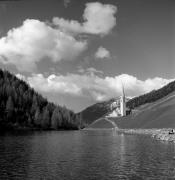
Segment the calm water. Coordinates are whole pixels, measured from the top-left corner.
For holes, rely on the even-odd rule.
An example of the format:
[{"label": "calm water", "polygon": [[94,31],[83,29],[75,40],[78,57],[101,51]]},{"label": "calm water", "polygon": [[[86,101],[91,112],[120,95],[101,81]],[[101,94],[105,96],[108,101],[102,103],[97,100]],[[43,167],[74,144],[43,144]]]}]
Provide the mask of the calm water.
[{"label": "calm water", "polygon": [[38,180],[42,179],[51,180],[57,179],[64,180],[101,180],[134,179],[132,180],[141,179],[175,179],[175,160],[172,159],[175,155],[175,145],[170,143],[165,143],[154,140],[148,136],[138,135],[125,135],[117,134],[113,131],[91,131],[47,132],[37,132],[24,135],[10,135],[0,136],[0,180],[6,179],[29,180]]}]

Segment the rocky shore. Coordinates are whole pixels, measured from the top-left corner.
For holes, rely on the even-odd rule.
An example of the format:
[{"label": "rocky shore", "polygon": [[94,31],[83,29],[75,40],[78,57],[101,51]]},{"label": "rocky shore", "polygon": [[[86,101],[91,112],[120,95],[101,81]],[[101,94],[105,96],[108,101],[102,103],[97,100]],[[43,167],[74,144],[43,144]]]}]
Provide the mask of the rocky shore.
[{"label": "rocky shore", "polygon": [[175,143],[175,134],[169,134],[169,131],[170,133],[172,129],[168,128],[170,129],[120,129],[119,132],[126,134],[140,134],[149,135],[154,138],[158,140],[166,141]]},{"label": "rocky shore", "polygon": [[152,137],[157,139],[158,140],[167,141],[175,143],[175,134],[169,134],[169,132],[173,129],[165,129],[161,130],[159,132],[155,133],[152,134]]}]

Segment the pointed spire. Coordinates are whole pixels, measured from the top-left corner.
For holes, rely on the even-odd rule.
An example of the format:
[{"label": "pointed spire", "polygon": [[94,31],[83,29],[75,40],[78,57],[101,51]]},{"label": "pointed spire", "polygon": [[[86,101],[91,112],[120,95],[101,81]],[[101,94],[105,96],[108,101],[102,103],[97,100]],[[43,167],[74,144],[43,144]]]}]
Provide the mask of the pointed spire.
[{"label": "pointed spire", "polygon": [[121,116],[125,116],[126,114],[126,107],[125,94],[124,87],[122,82],[121,80],[122,90],[122,94],[120,102],[120,106]]},{"label": "pointed spire", "polygon": [[125,97],[125,93],[123,83],[121,80],[122,92],[122,96]]}]

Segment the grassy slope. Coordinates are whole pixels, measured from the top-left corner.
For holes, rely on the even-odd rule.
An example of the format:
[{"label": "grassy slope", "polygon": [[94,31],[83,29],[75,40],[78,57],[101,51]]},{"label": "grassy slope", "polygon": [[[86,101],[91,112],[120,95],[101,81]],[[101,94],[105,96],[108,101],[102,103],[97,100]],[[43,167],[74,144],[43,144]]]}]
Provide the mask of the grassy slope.
[{"label": "grassy slope", "polygon": [[137,110],[131,115],[126,117],[120,118],[116,119],[118,118],[113,119],[120,128],[168,128],[175,127],[175,91],[167,96],[153,103],[146,104],[135,109]]},{"label": "grassy slope", "polygon": [[[151,103],[145,104],[136,108],[132,115],[126,116],[128,117],[116,118],[111,118],[111,120],[115,122],[119,128],[170,128],[175,127],[175,92],[172,93],[157,101],[153,103]],[[94,128],[108,128],[112,127],[110,123],[105,121],[106,120],[101,120],[89,127]]]},{"label": "grassy slope", "polygon": [[110,129],[114,127],[115,126],[111,125],[113,124],[103,119],[102,119],[98,121],[95,121],[95,122],[88,126],[88,128],[92,128],[97,129],[95,128],[100,129],[104,129],[102,128],[108,129],[109,128]]},{"label": "grassy slope", "polygon": [[[136,97],[132,99],[127,102],[127,107],[129,107],[135,111],[135,109],[138,113],[135,114],[142,113],[143,113],[143,110],[148,110],[150,109],[146,107],[148,106],[153,105],[160,101],[166,97],[167,99],[171,93],[175,92],[175,81],[173,81],[171,82],[165,86],[157,90],[152,91],[146,94]],[[114,103],[114,99],[111,99],[111,100],[95,104],[87,108],[81,112],[78,114],[80,114],[83,121],[86,125],[93,123],[93,122],[109,113],[110,113],[110,106],[113,101]],[[161,108],[157,111],[165,111],[164,115],[165,113],[166,115],[166,108],[162,109]],[[133,119],[133,116],[130,116],[131,120]],[[149,115],[145,116],[146,117],[150,117]],[[158,117],[160,113],[158,112]],[[139,116],[138,117],[134,116],[137,119]],[[164,102],[165,104],[167,103],[165,102]],[[171,114],[171,112],[168,113]],[[128,116],[127,119],[129,118]]]}]

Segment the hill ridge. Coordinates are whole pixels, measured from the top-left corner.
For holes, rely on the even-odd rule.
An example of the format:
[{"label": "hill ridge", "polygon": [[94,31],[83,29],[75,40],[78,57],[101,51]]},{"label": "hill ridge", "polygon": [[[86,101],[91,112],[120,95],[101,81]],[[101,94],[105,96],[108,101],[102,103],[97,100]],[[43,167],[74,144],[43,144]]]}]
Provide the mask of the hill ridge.
[{"label": "hill ridge", "polygon": [[[136,97],[132,99],[127,102],[127,107],[128,107],[134,110],[132,111],[137,111],[140,107],[145,108],[144,106],[149,105],[147,104],[151,105],[150,103],[155,104],[153,103],[158,102],[163,99],[167,97],[169,97],[169,99],[171,99],[170,95],[173,94],[172,96],[174,99],[175,87],[175,81],[173,81],[171,82],[158,90],[154,90],[146,94]],[[90,124],[97,119],[101,118],[102,117],[110,111],[109,107],[110,103],[116,98],[111,99],[111,100],[95,104],[85,109],[82,112],[78,113],[82,115],[81,116],[85,124]],[[102,106],[102,111],[101,109]],[[164,103],[166,103],[165,101]],[[167,100],[168,102],[168,99]]]},{"label": "hill ridge", "polygon": [[24,81],[16,77],[16,76],[5,70],[4,71],[0,69],[0,130],[23,129],[78,129],[80,122],[78,117],[73,111],[69,110],[65,107],[60,106],[50,102],[45,98],[44,98]]}]

